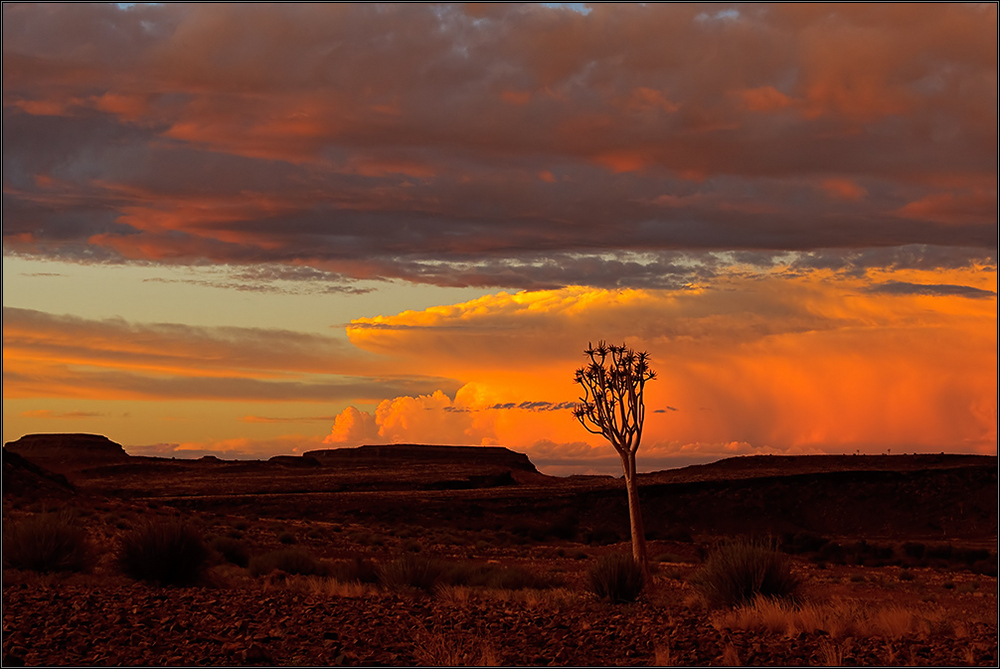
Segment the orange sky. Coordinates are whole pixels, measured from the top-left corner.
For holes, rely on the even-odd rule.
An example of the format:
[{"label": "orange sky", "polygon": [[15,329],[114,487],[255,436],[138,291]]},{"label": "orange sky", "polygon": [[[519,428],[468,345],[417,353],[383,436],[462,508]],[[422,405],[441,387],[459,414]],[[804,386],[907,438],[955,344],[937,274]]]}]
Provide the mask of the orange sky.
[{"label": "orange sky", "polygon": [[588,342],[603,338],[650,350],[659,379],[647,387],[649,410],[640,464],[648,469],[739,452],[997,451],[997,45],[995,5],[594,5],[575,9],[534,5],[3,5],[3,32],[4,440],[37,431],[101,431],[135,452],[260,456],[377,441],[501,444],[526,452],[552,472],[614,471],[613,452],[572,420],[573,373]]}]

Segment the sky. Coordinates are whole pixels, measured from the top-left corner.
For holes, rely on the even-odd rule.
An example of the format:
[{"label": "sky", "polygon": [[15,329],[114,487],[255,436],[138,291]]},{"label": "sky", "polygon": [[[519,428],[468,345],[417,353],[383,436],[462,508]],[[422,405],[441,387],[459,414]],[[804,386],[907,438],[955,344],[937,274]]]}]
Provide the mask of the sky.
[{"label": "sky", "polygon": [[616,453],[571,415],[581,389],[572,382],[589,343],[605,340],[649,352],[658,379],[647,384],[640,472],[748,454],[955,452],[997,454],[997,9],[995,4],[734,5],[729,4],[544,5],[194,4],[3,4],[3,440],[41,431],[103,433],[138,456],[257,458],[378,442],[501,445],[527,454],[542,472],[620,474]]}]

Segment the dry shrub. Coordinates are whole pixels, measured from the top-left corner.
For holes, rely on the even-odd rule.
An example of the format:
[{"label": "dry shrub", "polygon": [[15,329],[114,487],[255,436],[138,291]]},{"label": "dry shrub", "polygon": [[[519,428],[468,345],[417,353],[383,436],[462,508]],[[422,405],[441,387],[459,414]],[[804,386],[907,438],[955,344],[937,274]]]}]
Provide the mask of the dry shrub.
[{"label": "dry shrub", "polygon": [[328,565],[325,575],[345,583],[354,582],[365,584],[379,584],[379,575],[375,564],[370,560],[361,557],[357,557],[352,560],[337,561]]},{"label": "dry shrub", "polygon": [[914,630],[915,617],[912,611],[902,607],[895,606],[877,610],[871,617],[871,628],[877,636],[881,636],[893,639],[897,639]]},{"label": "dry shrub", "polygon": [[318,573],[321,564],[306,550],[299,548],[291,548],[273,551],[251,558],[248,566],[250,573],[254,576],[268,575],[272,572],[277,571],[295,575],[312,575]]},{"label": "dry shrub", "polygon": [[436,592],[436,598],[444,602],[454,605],[464,605],[469,603],[473,598],[473,592],[470,587],[461,585],[446,585],[439,586]]},{"label": "dry shrub", "polygon": [[215,537],[209,541],[208,547],[221,555],[226,562],[242,567],[248,567],[250,556],[248,547],[245,543],[237,539],[230,537]]},{"label": "dry shrub", "polygon": [[912,634],[958,637],[961,633],[950,621],[942,620],[940,612],[923,610],[918,613],[901,606],[880,607],[866,606],[856,602],[836,599],[823,604],[806,604],[796,605],[786,602],[760,598],[750,604],[713,616],[713,625],[718,629],[761,631],[784,634],[792,638],[802,632],[811,634],[823,629],[833,639],[852,637],[877,637],[896,639]]},{"label": "dry shrub", "polygon": [[386,589],[395,590],[416,589],[431,593],[441,580],[445,570],[445,565],[438,560],[413,554],[409,554],[403,557],[379,566],[378,573],[380,581]]},{"label": "dry shrub", "polygon": [[378,592],[373,585],[356,581],[343,582],[334,578],[326,578],[318,576],[293,576],[286,579],[284,584],[287,589],[305,594],[328,597],[356,598],[369,596]]},{"label": "dry shrub", "polygon": [[449,564],[444,570],[441,577],[443,584],[505,590],[548,589],[562,585],[559,580],[550,576],[537,574],[521,566],[502,566],[497,564],[466,562]]},{"label": "dry shrub", "polygon": [[76,572],[88,571],[93,565],[93,550],[84,530],[77,525],[68,511],[43,513],[5,524],[2,537],[3,541],[2,551],[4,567],[47,573],[63,571]]},{"label": "dry shrub", "polygon": [[123,572],[134,578],[163,585],[191,585],[198,580],[206,563],[209,553],[202,540],[200,533],[190,525],[182,521],[157,519],[146,522],[123,534],[120,541],[118,562]]},{"label": "dry shrub", "polygon": [[452,634],[423,632],[414,641],[414,657],[418,666],[501,666],[501,658],[494,644],[490,641],[475,637]]},{"label": "dry shrub", "polygon": [[591,591],[602,599],[608,599],[614,603],[634,602],[643,590],[644,584],[644,579],[641,567],[636,563],[631,555],[622,553],[612,553],[601,558],[591,569],[589,573],[589,582]]},{"label": "dry shrub", "polygon": [[741,666],[741,661],[735,648],[731,643],[727,643],[723,651],[721,660],[723,666]]},{"label": "dry shrub", "polygon": [[849,653],[852,645],[850,640],[846,640],[841,644],[832,643],[824,640],[819,647],[819,657],[821,666],[842,666],[844,661],[845,656]]},{"label": "dry shrub", "polygon": [[556,610],[580,605],[581,596],[579,592],[565,588],[508,590],[477,588],[459,585],[440,584],[434,591],[437,599],[451,604],[460,605],[484,601],[496,604],[516,603],[528,609],[544,608]]},{"label": "dry shrub", "polygon": [[734,607],[752,602],[756,597],[789,598],[794,596],[800,584],[799,579],[792,574],[787,558],[766,544],[750,541],[741,541],[724,545],[711,553],[692,583],[703,593],[712,605]]},{"label": "dry shrub", "polygon": [[819,630],[825,630],[833,639],[853,633],[856,612],[839,602],[826,605],[804,604],[797,606],[784,601],[763,598],[759,598],[751,604],[742,606],[713,617],[713,623],[717,629],[737,629],[780,633],[792,637],[802,632],[813,633]]}]

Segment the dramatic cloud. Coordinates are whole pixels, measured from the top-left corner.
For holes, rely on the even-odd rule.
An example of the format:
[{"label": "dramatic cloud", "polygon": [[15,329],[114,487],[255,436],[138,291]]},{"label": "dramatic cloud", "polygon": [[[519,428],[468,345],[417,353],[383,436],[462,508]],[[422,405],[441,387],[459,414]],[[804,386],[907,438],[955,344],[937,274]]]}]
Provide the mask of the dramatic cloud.
[{"label": "dramatic cloud", "polygon": [[594,5],[588,13],[534,5],[133,5],[4,4],[3,9],[4,251],[77,260],[282,266],[325,276],[331,290],[350,290],[352,278],[391,278],[442,285],[553,288],[580,283],[606,287],[677,288],[712,271],[713,251],[752,250],[765,266],[788,251],[845,255],[868,249],[929,248],[963,266],[996,258],[997,43],[995,6],[939,3],[920,5],[746,5],[733,8],[680,4]]},{"label": "dramatic cloud", "polygon": [[[957,283],[931,284],[921,282],[930,272],[898,272],[899,282],[810,275],[796,278],[778,270],[770,277],[735,278],[684,291],[612,291],[579,287],[543,292],[489,295],[466,303],[355,321],[348,330],[351,341],[363,349],[396,356],[403,370],[413,363],[410,351],[448,375],[473,381],[454,397],[403,397],[382,403],[355,438],[388,441],[421,441],[432,437],[431,418],[468,443],[500,443],[531,452],[539,442],[601,444],[583,433],[568,411],[539,411],[531,409],[569,407],[579,394],[571,379],[588,342],[599,336],[650,351],[660,378],[647,386],[647,423],[644,449],[646,457],[761,452],[835,452],[878,449],[938,449],[939,444],[990,453],[996,443],[996,275],[990,270],[943,274]],[[357,424],[357,415],[339,417],[337,423]],[[566,459],[581,455],[569,448]],[[543,455],[552,460],[552,446]]]},{"label": "dramatic cloud", "polygon": [[3,11],[3,188],[5,433],[52,426],[86,430],[96,417],[153,453],[271,454],[334,445],[397,441],[508,445],[562,471],[614,471],[614,454],[577,424],[569,408],[580,396],[572,378],[588,342],[603,338],[650,350],[660,379],[649,386],[647,423],[640,463],[646,469],[738,453],[913,450],[996,452],[997,388],[997,7],[990,4],[594,4],[581,11],[535,4],[89,4],[5,3]]}]

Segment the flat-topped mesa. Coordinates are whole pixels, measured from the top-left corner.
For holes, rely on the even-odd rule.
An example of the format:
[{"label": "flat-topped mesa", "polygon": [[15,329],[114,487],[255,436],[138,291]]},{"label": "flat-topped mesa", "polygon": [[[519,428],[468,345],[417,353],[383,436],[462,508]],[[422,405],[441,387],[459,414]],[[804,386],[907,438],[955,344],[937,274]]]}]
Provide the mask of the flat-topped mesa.
[{"label": "flat-topped mesa", "polygon": [[5,444],[5,449],[52,471],[59,473],[95,466],[127,462],[130,458],[121,445],[112,441],[103,435],[86,434],[56,433],[54,434],[36,434],[26,435],[15,441]]},{"label": "flat-topped mesa", "polygon": [[504,447],[488,446],[465,446],[402,444],[391,444],[387,445],[365,445],[354,448],[338,448],[305,452],[304,457],[313,457],[327,466],[338,464],[373,464],[395,462],[435,462],[477,465],[496,465],[512,469],[538,473],[526,454],[514,452]]}]

